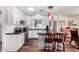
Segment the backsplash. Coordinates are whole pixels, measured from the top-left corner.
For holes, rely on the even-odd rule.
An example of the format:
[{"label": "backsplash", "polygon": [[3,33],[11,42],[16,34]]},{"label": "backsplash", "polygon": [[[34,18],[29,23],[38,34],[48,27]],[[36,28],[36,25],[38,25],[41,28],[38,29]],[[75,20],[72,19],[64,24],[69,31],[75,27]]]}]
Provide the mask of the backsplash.
[{"label": "backsplash", "polygon": [[18,25],[6,25],[5,33],[14,33],[16,27],[17,30],[18,28],[19,30],[19,28],[23,30],[23,26],[24,27],[26,26]]}]

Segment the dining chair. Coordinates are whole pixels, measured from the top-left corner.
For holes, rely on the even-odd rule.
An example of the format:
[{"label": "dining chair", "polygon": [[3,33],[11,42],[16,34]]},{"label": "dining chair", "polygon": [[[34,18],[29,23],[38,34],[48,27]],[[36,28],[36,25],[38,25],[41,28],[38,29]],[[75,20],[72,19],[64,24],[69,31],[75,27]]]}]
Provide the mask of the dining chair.
[{"label": "dining chair", "polygon": [[54,39],[53,41],[54,37],[54,34],[47,34],[46,32],[45,37],[46,35],[45,39],[44,50],[44,51],[49,52],[53,51],[53,45]]},{"label": "dining chair", "polygon": [[62,33],[55,33],[54,36],[54,44],[55,42],[54,47],[54,51],[58,51],[56,52],[60,51],[64,51],[65,53],[65,47],[64,43],[65,35]]},{"label": "dining chair", "polygon": [[78,45],[78,30],[70,30],[71,36],[70,45],[72,42],[73,41],[74,41],[76,45],[77,43]]}]

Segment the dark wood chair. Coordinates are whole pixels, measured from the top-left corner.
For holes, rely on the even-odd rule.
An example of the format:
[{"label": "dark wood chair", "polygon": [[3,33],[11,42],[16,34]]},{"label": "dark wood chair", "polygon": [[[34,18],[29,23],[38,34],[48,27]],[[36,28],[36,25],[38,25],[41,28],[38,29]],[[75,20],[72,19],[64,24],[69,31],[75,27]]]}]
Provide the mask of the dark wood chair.
[{"label": "dark wood chair", "polygon": [[65,35],[62,33],[55,33],[54,36],[54,43],[55,41],[54,47],[54,51],[64,51],[65,53],[65,47],[64,43]]},{"label": "dark wood chair", "polygon": [[71,45],[72,41],[75,41],[75,44],[78,44],[78,30],[70,30],[71,35],[71,39],[70,43]]},{"label": "dark wood chair", "polygon": [[55,34],[47,34],[46,32],[45,37],[46,35],[44,47],[44,51],[49,52],[53,51],[53,45],[54,39],[53,41],[54,35]]}]

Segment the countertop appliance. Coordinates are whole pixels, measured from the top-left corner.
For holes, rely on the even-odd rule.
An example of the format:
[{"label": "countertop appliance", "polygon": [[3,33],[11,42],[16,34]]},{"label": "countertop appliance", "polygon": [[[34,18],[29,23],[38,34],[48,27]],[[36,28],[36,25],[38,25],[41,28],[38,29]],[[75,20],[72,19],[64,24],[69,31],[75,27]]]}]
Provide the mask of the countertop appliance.
[{"label": "countertop appliance", "polygon": [[22,32],[22,28],[18,27],[14,29],[14,33],[21,33]]}]

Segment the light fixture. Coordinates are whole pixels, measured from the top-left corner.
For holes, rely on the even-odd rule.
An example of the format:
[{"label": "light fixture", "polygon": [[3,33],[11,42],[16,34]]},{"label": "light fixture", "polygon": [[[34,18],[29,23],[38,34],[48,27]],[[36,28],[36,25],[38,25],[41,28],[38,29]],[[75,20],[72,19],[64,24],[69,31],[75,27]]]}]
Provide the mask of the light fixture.
[{"label": "light fixture", "polygon": [[34,11],[34,8],[31,7],[27,9],[30,11]]},{"label": "light fixture", "polygon": [[49,9],[52,9],[54,7],[52,6],[48,6]]},{"label": "light fixture", "polygon": [[33,19],[37,20],[41,21],[40,20],[44,19],[44,17],[38,14],[35,16],[33,16]]},{"label": "light fixture", "polygon": [[44,17],[38,14],[34,16],[33,17],[34,22],[36,28],[37,26],[37,24],[42,24],[42,22],[44,19]]},{"label": "light fixture", "polygon": [[44,17],[38,14],[34,16],[33,15],[33,20],[39,23],[41,23],[44,18]]}]

